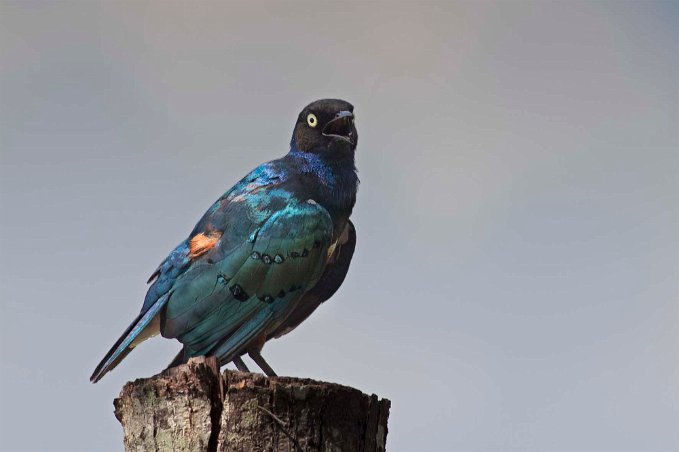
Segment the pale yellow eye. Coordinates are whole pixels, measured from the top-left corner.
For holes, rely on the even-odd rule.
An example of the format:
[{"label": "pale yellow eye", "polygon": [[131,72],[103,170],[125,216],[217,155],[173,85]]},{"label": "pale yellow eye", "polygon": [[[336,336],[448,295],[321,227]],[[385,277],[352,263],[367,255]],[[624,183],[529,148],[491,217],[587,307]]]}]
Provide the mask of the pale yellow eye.
[{"label": "pale yellow eye", "polygon": [[307,117],[307,122],[310,127],[314,128],[316,127],[318,123],[317,118],[313,113],[310,113]]}]

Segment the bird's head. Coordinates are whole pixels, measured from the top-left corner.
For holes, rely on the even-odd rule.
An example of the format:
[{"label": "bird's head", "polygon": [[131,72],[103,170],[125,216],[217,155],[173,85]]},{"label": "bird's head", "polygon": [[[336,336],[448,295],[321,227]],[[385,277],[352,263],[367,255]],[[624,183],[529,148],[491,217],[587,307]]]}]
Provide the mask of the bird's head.
[{"label": "bird's head", "polygon": [[353,105],[345,101],[337,99],[323,99],[312,102],[300,112],[293,132],[292,145],[301,151],[321,154],[353,152],[356,147],[358,137],[354,122]]}]

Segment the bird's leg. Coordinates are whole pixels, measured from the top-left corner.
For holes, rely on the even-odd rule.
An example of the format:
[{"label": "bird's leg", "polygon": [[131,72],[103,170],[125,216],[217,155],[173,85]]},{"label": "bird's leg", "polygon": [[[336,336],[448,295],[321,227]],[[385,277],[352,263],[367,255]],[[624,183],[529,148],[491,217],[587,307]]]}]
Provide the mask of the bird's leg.
[{"label": "bird's leg", "polygon": [[240,356],[238,356],[233,359],[233,362],[239,371],[244,372],[250,372],[248,368]]},{"label": "bird's leg", "polygon": [[251,358],[261,369],[268,377],[276,377],[277,375],[273,369],[270,366],[264,359],[261,354],[261,351],[257,350],[252,350],[248,352],[248,353]]}]

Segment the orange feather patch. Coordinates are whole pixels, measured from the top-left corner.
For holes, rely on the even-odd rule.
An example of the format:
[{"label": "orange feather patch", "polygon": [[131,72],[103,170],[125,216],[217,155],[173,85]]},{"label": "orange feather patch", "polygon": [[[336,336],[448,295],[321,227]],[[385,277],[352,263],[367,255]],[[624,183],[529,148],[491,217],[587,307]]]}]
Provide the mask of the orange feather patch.
[{"label": "orange feather patch", "polygon": [[189,247],[189,258],[194,259],[204,254],[215,246],[223,234],[218,231],[210,231],[206,233],[200,233],[196,235],[190,240]]}]

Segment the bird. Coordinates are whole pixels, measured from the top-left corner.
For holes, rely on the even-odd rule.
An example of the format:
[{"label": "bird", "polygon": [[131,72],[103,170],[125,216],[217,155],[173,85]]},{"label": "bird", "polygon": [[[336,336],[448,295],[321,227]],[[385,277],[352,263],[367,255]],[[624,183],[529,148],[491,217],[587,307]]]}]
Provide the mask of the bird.
[{"label": "bird", "polygon": [[282,157],[259,165],[216,200],[200,219],[191,232],[162,262],[148,280],[149,287],[139,314],[105,355],[89,379],[94,384],[120,363],[133,349],[146,340],[157,335],[179,341],[183,346],[167,368],[180,365],[197,356],[215,356],[221,366],[233,362],[239,371],[250,372],[242,358],[246,353],[269,378],[277,375],[261,354],[264,344],[293,330],[334,294],[345,280],[356,245],[356,230],[350,219],[356,200],[359,181],[354,159],[358,139],[353,105],[341,99],[321,99],[308,104],[299,114],[295,123],[288,152]]}]

